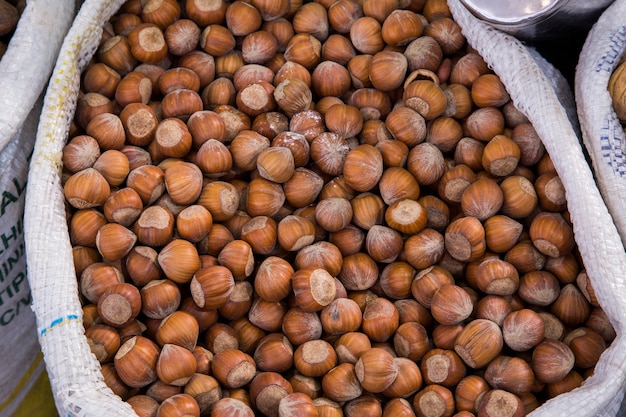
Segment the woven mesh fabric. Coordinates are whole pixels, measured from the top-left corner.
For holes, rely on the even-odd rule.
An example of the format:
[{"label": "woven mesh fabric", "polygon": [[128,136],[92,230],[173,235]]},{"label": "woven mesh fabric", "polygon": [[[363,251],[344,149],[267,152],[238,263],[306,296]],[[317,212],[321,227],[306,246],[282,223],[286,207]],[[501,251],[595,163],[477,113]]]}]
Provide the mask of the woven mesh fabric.
[{"label": "woven mesh fabric", "polygon": [[596,367],[594,375],[586,380],[582,387],[552,399],[529,415],[533,417],[563,415],[590,416],[615,416],[624,395],[625,363],[623,324],[626,314],[626,288],[622,279],[626,266],[626,254],[617,229],[601,195],[590,167],[584,155],[576,123],[572,121],[572,94],[562,81],[556,83],[550,80],[559,76],[558,71],[545,68],[547,63],[536,60],[530,50],[520,41],[476,20],[457,0],[449,0],[448,3],[456,21],[461,26],[468,41],[483,57],[487,63],[502,80],[516,105],[529,119],[542,139],[547,150],[564,185],[576,241],[589,276],[592,280],[597,297],[616,329],[618,337],[604,353]]},{"label": "woven mesh fabric", "polygon": [[617,0],[602,15],[589,33],[581,51],[575,77],[576,100],[579,106],[579,117],[583,133],[583,140],[592,161],[598,184],[624,242],[626,242],[626,212],[623,208],[623,202],[626,198],[626,155],[624,131],[618,118],[613,109],[611,97],[608,91],[608,83],[612,73],[617,66],[626,48],[626,27],[624,20],[626,13],[626,1]]},{"label": "woven mesh fabric", "polygon": [[[5,53],[0,61],[0,160],[0,189],[3,195],[3,205],[0,215],[0,233],[6,241],[0,252],[0,262],[3,266],[3,271],[0,275],[2,325],[0,329],[0,351],[4,361],[0,375],[0,416],[14,415],[21,402],[31,394],[35,383],[43,371],[43,366],[39,366],[39,345],[36,335],[35,314],[27,309],[30,302],[25,259],[20,254],[24,244],[21,223],[23,217],[25,200],[20,188],[26,184],[30,154],[33,149],[43,94],[61,44],[74,16],[74,0],[62,0],[52,4],[46,1],[32,0],[26,4]],[[54,27],[44,22],[46,18],[55,21]],[[51,401],[51,397],[43,392],[39,395]]]},{"label": "woven mesh fabric", "polygon": [[[8,48],[0,63],[0,89],[3,93],[0,97],[0,149],[4,148],[7,144],[17,133],[45,87],[52,70],[61,43],[71,23],[75,4],[74,0],[60,0],[54,3],[44,0],[34,0],[28,2],[28,6],[24,10]],[[48,22],[54,22],[53,26]]]},{"label": "woven mesh fabric", "polygon": [[79,299],[67,226],[64,201],[60,178],[62,150],[76,106],[81,72],[96,51],[104,24],[119,8],[124,0],[109,1],[86,1],[82,6],[65,38],[56,62],[45,97],[33,155],[30,166],[25,215],[25,230],[26,248],[33,302],[41,345],[59,413],[63,416],[122,416],[127,417],[136,415],[128,404],[121,401],[104,383],[99,362],[91,352],[86,340],[82,323],[82,309]]}]

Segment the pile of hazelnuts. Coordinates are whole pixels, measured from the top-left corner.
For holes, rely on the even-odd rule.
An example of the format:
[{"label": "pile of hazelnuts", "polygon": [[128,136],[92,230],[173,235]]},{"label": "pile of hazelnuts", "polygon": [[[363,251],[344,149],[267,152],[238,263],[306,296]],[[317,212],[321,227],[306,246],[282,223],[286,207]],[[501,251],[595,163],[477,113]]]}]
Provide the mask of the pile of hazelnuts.
[{"label": "pile of hazelnuts", "polygon": [[510,417],[526,415],[547,400],[582,384],[616,334],[597,300],[575,243],[563,185],[533,125],[516,107],[500,79],[467,42],[444,0],[127,0],[104,26],[98,50],[84,69],[74,118],[63,153],[63,189],[67,204],[68,228],[84,314],[85,334],[108,386],[140,416],[448,416]]}]

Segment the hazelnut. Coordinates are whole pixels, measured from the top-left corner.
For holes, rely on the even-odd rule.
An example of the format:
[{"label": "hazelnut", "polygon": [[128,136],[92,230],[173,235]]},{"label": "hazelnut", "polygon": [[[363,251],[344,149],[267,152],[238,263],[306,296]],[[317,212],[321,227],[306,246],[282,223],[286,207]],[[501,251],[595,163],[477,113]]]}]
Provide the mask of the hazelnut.
[{"label": "hazelnut", "polygon": [[391,338],[399,325],[399,313],[394,304],[390,301],[382,297],[378,297],[366,302],[363,313],[361,327],[362,331],[374,342],[384,342]]},{"label": "hazelnut", "polygon": [[494,358],[500,354],[504,343],[501,329],[497,324],[489,320],[483,319],[474,319],[465,326],[458,335],[454,344],[454,350],[463,360],[466,365],[475,368],[481,368],[485,366]]},{"label": "hazelnut", "polygon": [[504,260],[514,265],[520,274],[543,269],[546,263],[546,256],[538,251],[529,240],[519,242],[506,252],[504,256]]},{"label": "hazelnut", "polygon": [[382,22],[381,34],[386,44],[393,46],[405,46],[414,40],[420,37],[423,33],[424,25],[418,14],[410,10],[395,9],[388,14]]},{"label": "hazelnut", "polygon": [[449,152],[456,151],[456,147],[458,143],[463,137],[463,130],[461,125],[456,119],[442,115],[433,120],[429,123],[426,137],[426,141],[434,145],[443,152]]},{"label": "hazelnut", "polygon": [[471,89],[472,100],[478,107],[500,107],[510,100],[510,97],[503,83],[497,75],[488,73],[490,74],[483,74],[477,77],[472,84]]},{"label": "hazelnut", "polygon": [[321,377],[337,365],[337,355],[331,344],[323,340],[311,340],[299,345],[294,352],[294,366],[303,375],[314,377]]},{"label": "hazelnut", "polygon": [[144,394],[138,394],[127,398],[126,402],[130,405],[135,413],[140,417],[147,416],[155,415],[158,408],[159,404],[156,400],[149,396]]},{"label": "hazelnut", "polygon": [[299,307],[295,307],[288,310],[283,317],[283,321],[281,326],[283,332],[288,338],[293,345],[300,345],[306,341],[319,339],[321,336],[323,331],[321,321],[318,314],[315,312],[308,312]]},{"label": "hazelnut", "polygon": [[[530,124],[527,119],[516,124],[511,133],[511,139],[519,146],[521,151],[520,162],[522,165],[529,166],[537,164],[545,153],[545,147],[539,136],[531,123]],[[512,113],[506,111],[511,108],[506,105],[503,109],[505,117],[512,117]],[[509,122],[508,125],[513,124]]]},{"label": "hazelnut", "polygon": [[544,340],[536,346],[532,351],[532,359],[531,364],[536,377],[540,382],[547,383],[554,383],[563,379],[573,368],[575,364],[575,357],[573,352],[565,343],[555,340]]},{"label": "hazelnut", "polygon": [[259,10],[254,5],[241,1],[236,1],[227,6],[225,14],[225,23],[227,27],[234,36],[245,36],[259,29],[262,23],[262,16]]},{"label": "hazelnut", "polygon": [[243,402],[237,399],[229,397],[223,397],[214,404],[213,409],[211,413],[215,416],[224,416],[228,415],[246,417],[252,417],[255,415],[253,410],[250,406]]},{"label": "hazelnut", "polygon": [[349,37],[356,50],[364,54],[370,54],[372,55],[382,50],[384,46],[384,41],[382,35],[382,26],[380,22],[374,18],[369,16],[362,16],[353,21],[349,29]]},{"label": "hazelnut", "polygon": [[491,388],[485,379],[478,375],[472,374],[466,376],[460,380],[455,388],[454,394],[455,402],[457,410],[461,411],[476,412],[482,396]]},{"label": "hazelnut", "polygon": [[515,351],[527,351],[539,343],[544,339],[544,322],[542,317],[534,311],[529,309],[520,309],[522,310],[513,311],[506,316],[502,324],[502,333],[505,344]]},{"label": "hazelnut", "polygon": [[501,415],[502,409],[506,407],[507,410],[510,410],[507,415],[514,417],[520,417],[526,414],[521,399],[513,393],[500,389],[491,389],[483,395],[477,411],[480,416],[493,417]]},{"label": "hazelnut", "polygon": [[441,260],[445,250],[444,237],[440,232],[434,229],[426,227],[415,234],[410,236],[405,240],[404,253],[407,262],[417,269],[425,269],[437,263]]},{"label": "hazelnut", "polygon": [[350,363],[344,362],[329,370],[322,378],[322,388],[326,397],[333,401],[342,402],[349,401],[359,397],[363,393],[363,389],[357,377],[354,364]]},{"label": "hazelnut", "polygon": [[576,326],[582,324],[586,320],[590,313],[591,307],[589,303],[579,289],[573,284],[565,284],[561,289],[558,296],[550,306],[550,312],[556,316],[567,326]]},{"label": "hazelnut", "polygon": [[378,280],[378,268],[373,258],[364,252],[358,252],[344,257],[342,266],[339,275],[337,276],[347,290],[364,290],[370,288]]},{"label": "hazelnut", "polygon": [[367,252],[375,261],[383,263],[389,263],[396,260],[403,248],[403,242],[401,234],[392,228],[380,225],[374,225],[368,230],[365,243]]},{"label": "hazelnut", "polygon": [[252,405],[259,411],[265,415],[269,416],[278,417],[279,404],[282,399],[293,393],[293,388],[289,382],[278,373],[272,372],[260,372],[254,377],[249,386],[250,398]]},{"label": "hazelnut", "polygon": [[363,10],[359,4],[351,0],[342,0],[332,3],[328,8],[328,21],[331,27],[337,32],[343,34],[348,34],[352,25],[358,18],[363,17]]},{"label": "hazelnut", "polygon": [[300,33],[296,33],[289,41],[284,52],[284,56],[287,61],[292,61],[301,65],[311,72],[321,61],[321,41],[314,36],[305,32]]},{"label": "hazelnut", "polygon": [[191,351],[181,346],[173,344],[164,344],[159,355],[156,366],[156,372],[159,380],[167,384],[178,386],[182,386],[186,385],[196,371],[197,365],[195,357]]},{"label": "hazelnut", "polygon": [[481,221],[485,221],[495,215],[501,209],[503,202],[503,193],[496,181],[488,178],[480,178],[467,186],[461,195],[461,209],[465,215],[475,217]]},{"label": "hazelnut", "polygon": [[450,76],[450,82],[455,83],[459,83],[470,89],[474,81],[480,76],[489,72],[489,68],[481,56],[476,52],[472,51],[460,57],[453,67]]},{"label": "hazelnut", "polygon": [[474,283],[478,289],[487,294],[507,296],[513,295],[517,290],[519,286],[519,274],[513,265],[496,257],[491,257],[481,261],[478,265],[476,273],[476,279]]},{"label": "hazelnut", "polygon": [[99,228],[95,237],[95,245],[104,260],[113,261],[120,260],[125,257],[138,240],[138,237],[131,230],[120,224],[116,223],[106,223]]},{"label": "hazelnut", "polygon": [[190,285],[193,298],[196,303],[200,308],[207,309],[212,309],[221,307],[226,303],[234,287],[234,278],[232,272],[224,266],[218,265],[203,267],[196,271],[191,280]]},{"label": "hazelnut", "polygon": [[118,375],[123,382],[130,387],[137,388],[145,387],[155,381],[158,377],[156,371],[157,362],[160,351],[160,348],[148,338],[141,336],[135,336],[120,346],[120,348],[115,355],[114,360],[115,369]]},{"label": "hazelnut", "polygon": [[97,360],[102,364],[110,362],[113,358],[121,344],[121,339],[117,329],[111,326],[104,324],[95,324],[85,329],[85,336],[91,352],[95,355]]},{"label": "hazelnut", "polygon": [[504,200],[502,206],[502,213],[515,219],[527,217],[536,209],[539,202],[536,190],[531,181],[522,176],[512,175],[502,180],[500,186]]},{"label": "hazelnut", "polygon": [[438,412],[441,415],[452,415],[454,412],[454,395],[450,389],[438,384],[425,385],[426,386],[415,394],[412,401],[413,408],[418,415],[437,415]]},{"label": "hazelnut", "polygon": [[255,298],[252,302],[247,312],[247,315],[250,322],[264,331],[273,332],[278,332],[281,328],[282,321],[287,309],[286,305],[280,301],[268,301],[261,298]]},{"label": "hazelnut", "polygon": [[363,389],[372,393],[382,392],[390,386],[396,379],[398,372],[398,367],[393,356],[383,348],[374,348],[362,353],[355,365],[355,372],[360,383]]},{"label": "hazelnut", "polygon": [[344,406],[345,414],[346,417],[354,417],[363,415],[378,416],[382,416],[382,402],[372,394],[366,393],[357,398],[347,402]]},{"label": "hazelnut", "polygon": [[506,176],[512,173],[519,163],[521,152],[518,145],[510,138],[504,135],[500,134],[495,136],[487,142],[483,150],[481,162],[485,170],[495,176],[502,177]]},{"label": "hazelnut", "polygon": [[115,35],[108,39],[100,45],[96,53],[100,61],[111,68],[116,71],[121,75],[125,75],[133,70],[137,63],[136,58],[132,55],[130,45],[127,37],[122,35]]},{"label": "hazelnut", "polygon": [[486,251],[485,231],[483,226],[479,220],[475,217],[468,216],[453,220],[447,227],[445,231],[445,247],[449,254],[455,259],[462,261],[470,261],[478,259]]},{"label": "hazelnut", "polygon": [[454,387],[466,376],[466,366],[458,355],[452,350],[448,350],[439,348],[435,348],[428,351],[422,358],[420,363],[420,367],[425,383],[429,385],[434,384],[438,384],[450,388]]},{"label": "hazelnut", "polygon": [[[447,99],[447,106],[442,116],[447,117],[453,117],[454,119],[461,120],[470,115],[473,108],[473,104],[470,91],[468,88],[460,84],[450,84],[444,87],[444,93]],[[472,139],[471,137],[466,139]],[[457,142],[457,146],[460,141]]]},{"label": "hazelnut", "polygon": [[183,393],[179,393],[164,399],[157,410],[157,416],[200,416],[200,406],[194,397],[188,394]]},{"label": "hazelnut", "polygon": [[336,286],[334,278],[324,269],[312,267],[296,270],[292,277],[292,286],[296,301],[297,306],[308,312],[313,312],[320,311],[335,299],[336,291]]},{"label": "hazelnut", "polygon": [[[439,198],[450,204],[460,203],[462,195],[467,187],[476,180],[476,174],[466,165],[460,164],[441,172],[443,173],[432,182],[439,180],[437,187]],[[411,154],[409,154],[409,161],[411,158]],[[446,168],[442,167],[442,171]],[[440,158],[443,162],[443,157]]]},{"label": "hazelnut", "polygon": [[552,398],[563,393],[569,392],[576,388],[580,387],[584,381],[583,376],[578,372],[573,370],[561,380],[557,382],[546,385],[545,389],[551,399]]},{"label": "hazelnut", "polygon": [[402,357],[396,357],[394,360],[398,368],[398,374],[395,380],[387,389],[383,391],[383,395],[393,399],[386,404],[388,404],[394,399],[407,398],[417,392],[422,387],[423,379],[422,374],[417,363],[410,359]]},{"label": "hazelnut", "polygon": [[482,107],[484,108],[479,108],[470,113],[465,120],[463,125],[466,131],[467,135],[483,142],[487,142],[497,135],[500,135],[504,133],[504,117],[500,109],[495,107]]},{"label": "hazelnut", "polygon": [[98,298],[97,303],[98,314],[103,323],[116,328],[121,327],[133,320],[137,317],[141,310],[141,296],[139,290],[134,285],[127,283],[120,283],[107,287],[104,291]]},{"label": "hazelnut", "polygon": [[264,21],[273,21],[277,19],[281,18],[287,15],[290,11],[290,2],[285,0],[276,1],[264,0],[252,0],[251,4],[258,9]]},{"label": "hazelnut", "polygon": [[72,206],[79,209],[84,208],[96,207],[104,204],[110,193],[110,185],[104,176],[94,168],[86,168],[70,176],[64,185],[64,194],[66,199]]},{"label": "hazelnut", "polygon": [[363,117],[364,122],[367,122],[368,120],[385,119],[392,109],[391,102],[389,95],[377,89],[365,86],[357,89],[350,95],[350,97],[347,103],[358,107]]},{"label": "hazelnut", "polygon": [[505,215],[499,214],[495,214],[484,221],[485,237],[488,249],[495,252],[501,253],[506,252],[518,243],[518,241],[523,231],[523,225],[519,222]]},{"label": "hazelnut", "polygon": [[253,357],[257,367],[260,371],[284,372],[290,369],[293,365],[293,354],[294,350],[292,345],[286,336],[280,333],[271,333],[261,339],[256,348]]},{"label": "hazelnut", "polygon": [[322,45],[322,60],[336,62],[345,67],[351,59],[357,55],[356,51],[348,38],[338,33],[333,33],[325,39]]},{"label": "hazelnut", "polygon": [[445,284],[438,288],[432,296],[430,308],[433,318],[438,322],[445,325],[452,325],[461,323],[470,316],[474,308],[470,296],[466,290],[459,286],[452,284]]},{"label": "hazelnut", "polygon": [[200,409],[200,414],[205,413],[209,410],[213,409],[215,405],[222,397],[222,389],[218,382],[214,377],[196,372],[190,379],[184,388],[184,393],[192,396],[197,402]]},{"label": "hazelnut", "polygon": [[284,52],[289,41],[294,35],[294,30],[291,22],[284,17],[271,20],[265,20],[262,25],[262,29],[269,32],[276,38],[277,42],[277,52],[282,53]]},{"label": "hazelnut", "polygon": [[501,327],[504,320],[512,310],[512,307],[510,303],[504,296],[494,295],[486,295],[478,301],[475,307],[475,318],[487,319],[493,321]]},{"label": "hazelnut", "polygon": [[231,389],[241,387],[247,384],[254,378],[256,370],[256,366],[252,357],[240,350],[234,349],[226,349],[215,353],[212,365],[212,375],[225,387]]},{"label": "hazelnut", "polygon": [[312,398],[304,393],[299,392],[295,392],[284,397],[280,400],[278,410],[279,416],[287,415],[310,416],[314,416],[318,415],[317,409],[313,402]]},{"label": "hazelnut", "polygon": [[177,284],[170,280],[166,279],[152,280],[142,287],[140,291],[142,302],[141,312],[149,318],[158,320],[166,317],[178,309],[181,302],[181,293]]},{"label": "hazelnut", "polygon": [[[409,107],[415,110],[427,120],[432,120],[443,114],[447,106],[447,99],[441,87],[433,81],[424,79],[419,79],[414,81],[406,82],[403,95],[404,104]],[[408,81],[411,79],[411,75],[406,80]]]},{"label": "hazelnut", "polygon": [[581,327],[571,331],[565,335],[563,341],[573,352],[575,359],[575,366],[581,368],[589,368],[594,366],[598,361],[600,356],[606,348],[606,342],[600,333],[585,327]]}]

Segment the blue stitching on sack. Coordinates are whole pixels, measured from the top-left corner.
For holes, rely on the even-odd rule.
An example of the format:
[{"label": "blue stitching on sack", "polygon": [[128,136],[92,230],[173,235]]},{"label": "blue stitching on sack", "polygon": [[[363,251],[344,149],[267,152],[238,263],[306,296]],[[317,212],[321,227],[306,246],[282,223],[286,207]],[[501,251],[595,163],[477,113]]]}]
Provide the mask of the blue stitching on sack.
[{"label": "blue stitching on sack", "polygon": [[42,337],[51,330],[55,327],[69,322],[72,321],[82,321],[82,320],[78,315],[74,314],[70,314],[65,317],[63,317],[53,320],[48,327],[45,328],[40,331],[40,338]]},{"label": "blue stitching on sack", "polygon": [[621,177],[626,176],[626,168],[625,157],[626,149],[624,148],[624,144],[618,137],[617,133],[622,131],[621,123],[614,114],[610,114],[603,122],[603,125],[601,129],[600,142],[601,155],[605,162],[612,168],[613,172]]},{"label": "blue stitching on sack", "polygon": [[612,35],[607,46],[606,54],[602,55],[596,67],[596,72],[612,72],[616,62],[620,59],[626,39],[626,26],[622,26]]}]

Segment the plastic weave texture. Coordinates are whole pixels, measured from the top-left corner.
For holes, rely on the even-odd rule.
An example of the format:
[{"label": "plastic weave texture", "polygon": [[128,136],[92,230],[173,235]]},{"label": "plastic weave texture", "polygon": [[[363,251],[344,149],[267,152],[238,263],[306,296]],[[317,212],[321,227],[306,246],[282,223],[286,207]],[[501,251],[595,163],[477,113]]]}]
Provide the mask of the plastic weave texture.
[{"label": "plastic weave texture", "polygon": [[[26,273],[26,263],[24,253],[23,219],[25,200],[25,193],[30,155],[33,149],[43,93],[51,73],[61,44],[74,16],[74,0],[61,0],[54,3],[38,0],[31,0],[25,6],[9,42],[8,47],[0,62],[0,166],[0,193],[3,197],[3,205],[0,211],[0,235],[3,240],[0,251],[0,263],[3,267],[0,277],[0,354],[4,361],[0,373],[0,417],[15,416],[22,403],[34,393],[52,403],[50,392],[35,392],[35,383],[45,371],[36,334],[35,316],[30,309],[31,298]],[[47,19],[54,21],[54,25],[49,25]]]},{"label": "plastic weave texture", "polygon": [[624,242],[626,242],[626,211],[623,207],[623,202],[626,198],[626,145],[624,132],[619,119],[613,108],[608,88],[609,79],[626,51],[626,1],[617,0],[604,12],[590,31],[582,48],[575,76],[575,90],[583,136],[583,140],[591,158],[599,186]]},{"label": "plastic weave texture", "polygon": [[87,344],[82,323],[82,310],[78,294],[60,179],[62,150],[76,106],[81,72],[96,51],[104,24],[119,8],[125,0],[109,1],[85,1],[77,14],[62,44],[45,96],[30,167],[24,223],[29,278],[40,341],[59,415],[83,417],[89,416],[128,417],[137,416],[129,405],[121,401],[104,383],[100,366]]}]

